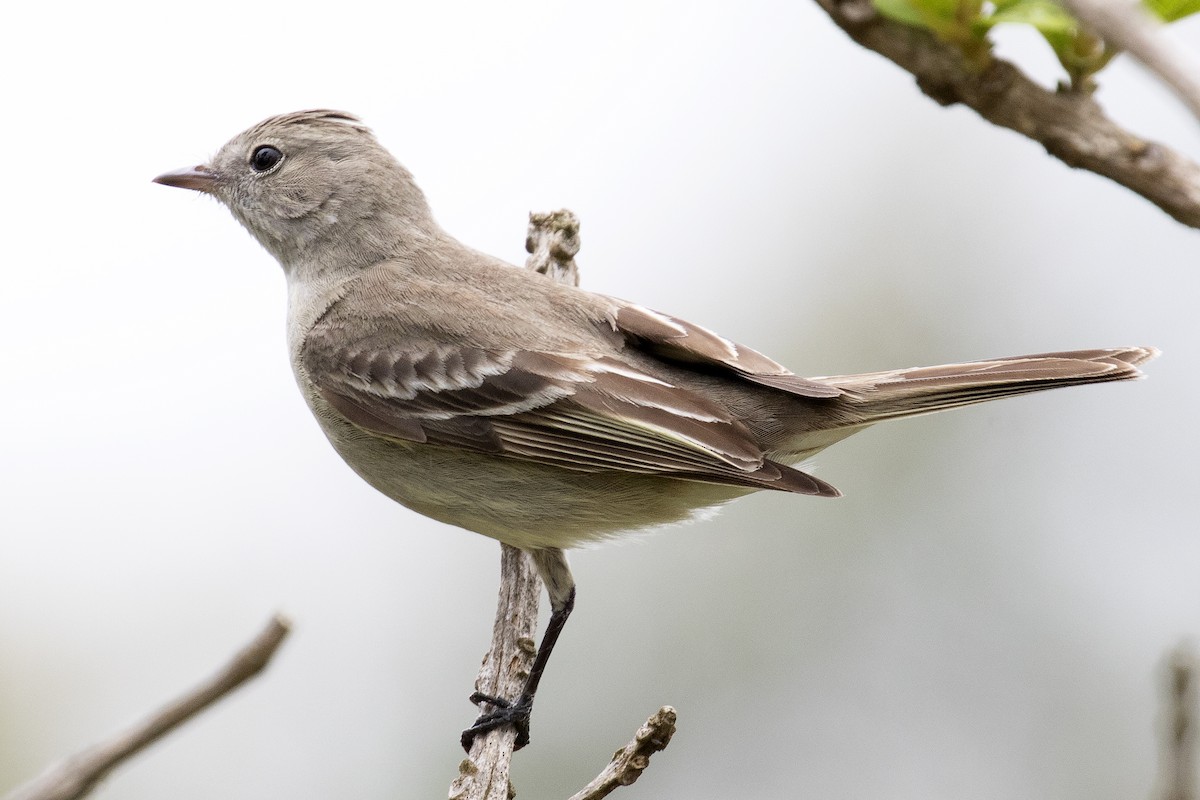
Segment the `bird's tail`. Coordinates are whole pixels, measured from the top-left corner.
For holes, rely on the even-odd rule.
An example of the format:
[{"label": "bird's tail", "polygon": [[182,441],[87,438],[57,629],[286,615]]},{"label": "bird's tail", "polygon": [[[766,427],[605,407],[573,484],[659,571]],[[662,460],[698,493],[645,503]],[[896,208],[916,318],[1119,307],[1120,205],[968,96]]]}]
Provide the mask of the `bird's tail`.
[{"label": "bird's tail", "polygon": [[1040,354],[1001,359],[822,378],[817,380],[834,385],[843,390],[841,409],[850,424],[856,427],[887,420],[919,415],[996,399],[1066,386],[1137,379],[1144,376],[1137,366],[1155,357],[1159,351],[1147,346]]}]

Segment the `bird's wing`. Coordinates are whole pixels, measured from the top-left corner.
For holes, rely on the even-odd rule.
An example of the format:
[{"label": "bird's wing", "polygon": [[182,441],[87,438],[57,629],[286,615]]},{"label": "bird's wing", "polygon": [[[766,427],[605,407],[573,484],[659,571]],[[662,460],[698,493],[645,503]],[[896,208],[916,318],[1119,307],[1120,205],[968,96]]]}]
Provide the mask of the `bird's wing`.
[{"label": "bird's wing", "polygon": [[807,398],[833,398],[844,393],[836,386],[798,376],[763,354],[724,338],[700,326],[627,302],[615,300],[620,305],[613,317],[613,327],[636,346],[664,360],[732,372],[747,381]]},{"label": "bird's wing", "polygon": [[302,354],[302,365],[324,400],[355,425],[374,434],[399,440],[471,450],[584,472],[613,471],[652,474],[725,484],[836,497],[838,490],[804,473],[767,459],[748,428],[716,401],[670,384],[611,357],[518,350],[494,350],[378,334],[347,341],[343,332],[324,331],[319,324],[307,337]]}]

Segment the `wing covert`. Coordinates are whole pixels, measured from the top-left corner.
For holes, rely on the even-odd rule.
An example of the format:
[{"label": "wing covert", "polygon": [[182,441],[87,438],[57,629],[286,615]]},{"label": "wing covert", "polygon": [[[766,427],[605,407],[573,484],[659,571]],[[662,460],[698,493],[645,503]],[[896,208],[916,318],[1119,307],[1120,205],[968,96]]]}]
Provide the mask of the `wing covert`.
[{"label": "wing covert", "polygon": [[373,335],[347,344],[343,337],[323,336],[315,329],[305,343],[301,362],[320,396],[353,424],[378,435],[411,442],[454,447],[527,460],[578,471],[620,471],[824,495],[837,494],[835,489],[803,473],[766,459],[750,430],[717,401],[672,385],[612,357],[515,350],[490,350],[419,339],[397,340],[395,336]]}]

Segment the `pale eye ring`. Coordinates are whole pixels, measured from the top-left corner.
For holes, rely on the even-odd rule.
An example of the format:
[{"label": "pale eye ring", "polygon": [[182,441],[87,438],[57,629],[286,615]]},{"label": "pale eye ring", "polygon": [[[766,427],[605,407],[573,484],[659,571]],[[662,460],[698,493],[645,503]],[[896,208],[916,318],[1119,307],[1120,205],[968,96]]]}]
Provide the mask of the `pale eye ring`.
[{"label": "pale eye ring", "polygon": [[269,145],[259,145],[250,156],[249,163],[252,169],[256,172],[262,173],[270,171],[280,163],[283,159],[283,153],[276,147]]}]

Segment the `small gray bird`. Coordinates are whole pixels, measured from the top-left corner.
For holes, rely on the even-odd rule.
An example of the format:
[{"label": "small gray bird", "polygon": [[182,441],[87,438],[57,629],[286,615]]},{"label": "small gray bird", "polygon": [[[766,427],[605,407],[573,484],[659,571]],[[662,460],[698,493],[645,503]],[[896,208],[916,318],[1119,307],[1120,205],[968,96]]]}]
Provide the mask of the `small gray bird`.
[{"label": "small gray bird", "polygon": [[835,498],[836,488],[792,466],[871,424],[1055,387],[1139,378],[1138,365],[1157,354],[1153,348],[1134,347],[1057,353],[836,377],[802,378],[761,354],[688,322],[632,303],[563,285],[458,243],[438,226],[411,175],[356,117],[338,111],[312,110],[272,117],[231,139],[209,163],[164,174],[156,182],[208,193],[222,202],[283,267],[289,288],[288,337],[291,362],[302,393],[336,451],[368,484],[420,514],[500,540],[531,553],[547,587],[553,613],[524,690],[515,701],[475,695],[496,708],[463,733],[466,748],[477,734],[510,723],[518,726],[518,747],[527,742],[529,717],[540,676],[574,603],[575,587],[564,550],[626,531],[685,520],[697,512],[762,489]]}]

